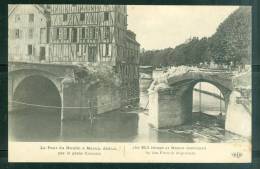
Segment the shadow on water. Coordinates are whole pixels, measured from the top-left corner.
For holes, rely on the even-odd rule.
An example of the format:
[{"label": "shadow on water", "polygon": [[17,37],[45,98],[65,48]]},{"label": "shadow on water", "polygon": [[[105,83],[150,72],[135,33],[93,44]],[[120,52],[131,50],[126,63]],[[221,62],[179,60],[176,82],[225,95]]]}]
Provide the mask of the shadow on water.
[{"label": "shadow on water", "polygon": [[138,120],[138,114],[134,113],[127,113],[113,112],[102,114],[103,115],[97,115],[93,120],[89,119],[78,121],[80,120],[65,120],[63,123],[63,127],[62,140],[67,141],[79,141],[100,142],[104,141],[109,142],[123,142],[132,141],[137,134]]},{"label": "shadow on water", "polygon": [[51,109],[46,109],[45,107],[44,111],[40,108],[35,108],[31,109],[24,109],[12,112],[9,112],[9,118],[8,116],[9,126],[9,136],[11,140],[22,141],[56,141],[58,138],[60,131],[60,112],[59,110]]},{"label": "shadow on water", "polygon": [[225,142],[246,141],[246,139],[232,133],[225,131],[222,123],[219,123],[216,117],[204,114],[193,113],[193,118],[192,123],[179,126],[169,129],[156,129],[149,126],[147,120],[147,114],[138,111],[126,112],[113,112],[97,115],[95,119],[75,120],[64,120],[61,124],[60,117],[60,112],[56,110],[40,109],[35,109],[17,111],[15,112],[9,112],[9,136],[11,140],[18,141],[31,141],[35,142],[40,141],[42,142],[47,141],[59,141],[88,142],[165,142],[174,143],[178,142],[182,143],[201,142]]},{"label": "shadow on water", "polygon": [[94,119],[76,120],[64,120],[61,124],[60,116],[60,112],[56,110],[50,109],[45,109],[36,108],[28,110],[25,109],[13,112],[9,112],[9,136],[11,140],[20,141],[77,141],[100,142],[104,141],[109,142],[123,142],[132,141],[137,134],[138,122],[138,114],[134,113],[126,113],[114,112],[106,113],[101,115],[97,115]]}]

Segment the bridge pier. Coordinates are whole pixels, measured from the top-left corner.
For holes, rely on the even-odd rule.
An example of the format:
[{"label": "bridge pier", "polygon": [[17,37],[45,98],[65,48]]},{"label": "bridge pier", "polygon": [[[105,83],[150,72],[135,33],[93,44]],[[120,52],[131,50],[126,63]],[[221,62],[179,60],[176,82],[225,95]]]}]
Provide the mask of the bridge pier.
[{"label": "bridge pier", "polygon": [[251,110],[247,110],[245,106],[244,105],[237,102],[237,98],[241,97],[241,93],[238,91],[234,90],[230,95],[229,102],[227,109],[225,125],[225,129],[231,132],[241,135],[245,137],[250,137],[251,135],[252,129],[251,131],[252,123],[251,118],[252,114],[251,113],[250,114]]},{"label": "bridge pier", "polygon": [[92,118],[97,114],[108,112],[120,108],[121,104],[120,91],[116,88],[110,85],[104,85],[97,82],[91,81],[93,82],[81,83],[82,82],[76,83],[71,83],[64,86],[63,92],[63,96],[62,100],[63,119],[83,119],[81,120]]},{"label": "bridge pier", "polygon": [[176,89],[172,88],[170,88],[159,90],[149,94],[149,100],[150,104],[149,115],[149,124],[156,128],[167,128],[184,124],[185,123],[190,121],[192,117],[192,88],[184,87]]}]

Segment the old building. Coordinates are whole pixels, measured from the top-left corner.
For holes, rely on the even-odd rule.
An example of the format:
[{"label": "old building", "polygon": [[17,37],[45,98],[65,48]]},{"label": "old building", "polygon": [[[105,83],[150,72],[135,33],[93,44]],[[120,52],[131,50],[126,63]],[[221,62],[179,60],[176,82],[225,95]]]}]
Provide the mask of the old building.
[{"label": "old building", "polygon": [[9,5],[8,32],[8,45],[9,61],[32,62],[41,62],[47,60],[48,54],[48,37],[49,37],[47,29],[49,25],[48,12],[42,6],[38,5]]},{"label": "old building", "polygon": [[68,63],[73,62],[105,62],[109,64],[115,65],[117,59],[123,56],[124,42],[126,31],[127,16],[126,13],[126,6],[118,5],[68,5],[51,5],[50,10],[51,15],[50,40],[50,62],[64,62]]},{"label": "old building", "polygon": [[137,104],[139,101],[139,60],[140,44],[136,41],[136,37],[135,33],[129,30],[126,31],[124,50],[123,57],[119,62],[117,62],[116,66],[121,78],[122,82],[123,82],[122,87],[122,96],[123,100],[126,100],[125,104],[130,105]]},{"label": "old building", "polygon": [[124,103],[127,104],[134,102],[138,102],[139,90],[139,76],[138,72],[139,58],[139,50],[140,46],[136,39],[136,34],[127,29],[127,9],[125,5],[50,5],[50,12],[51,21],[50,32],[50,56],[49,61],[53,63],[63,63],[70,64],[74,62],[81,63],[104,63],[113,66],[115,70],[119,75],[122,81],[122,98]]},{"label": "old building", "polygon": [[[118,90],[120,103],[122,105],[127,105],[139,102],[139,50],[140,46],[136,39],[135,33],[127,29],[127,9],[125,5],[78,5],[66,4],[62,5],[22,5],[10,6],[9,21],[9,57],[10,61],[23,62],[49,63],[54,66],[57,64],[68,65],[84,65],[86,69],[101,69],[109,67],[122,82],[120,86],[116,86],[116,90]],[[114,88],[104,83],[103,86],[96,86],[96,89],[100,87],[105,90],[96,90],[102,94],[97,94],[97,97],[104,98],[107,96],[115,95]],[[111,82],[115,80],[113,77],[109,77]],[[90,81],[85,82],[90,84]]]}]

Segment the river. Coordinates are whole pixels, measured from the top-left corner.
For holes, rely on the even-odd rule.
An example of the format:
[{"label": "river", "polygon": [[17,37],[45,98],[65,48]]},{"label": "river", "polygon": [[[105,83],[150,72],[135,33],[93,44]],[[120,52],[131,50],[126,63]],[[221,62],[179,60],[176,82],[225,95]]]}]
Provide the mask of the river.
[{"label": "river", "polygon": [[[160,130],[150,127],[147,121],[148,114],[148,110],[140,109],[128,109],[124,112],[116,111],[97,116],[93,119],[77,120],[65,120],[61,123],[59,110],[42,108],[30,108],[18,111],[9,112],[9,139],[15,141],[59,141],[92,142],[176,142],[182,143],[195,142],[234,142],[243,140],[247,141],[246,139],[224,130],[224,121],[225,113],[219,119],[220,107],[224,113],[224,102],[213,96],[201,92],[201,107],[199,104],[199,92],[194,90],[193,97],[193,118],[192,123],[169,129]],[[147,102],[147,97],[141,97],[141,101],[144,106]],[[141,96],[145,96],[145,93],[141,92]],[[200,109],[203,113],[197,113]]]}]

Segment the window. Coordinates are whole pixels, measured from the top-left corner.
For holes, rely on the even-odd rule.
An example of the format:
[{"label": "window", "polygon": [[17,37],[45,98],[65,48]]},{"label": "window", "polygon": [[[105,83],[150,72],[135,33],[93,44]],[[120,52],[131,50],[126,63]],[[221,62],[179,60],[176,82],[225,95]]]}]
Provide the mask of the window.
[{"label": "window", "polygon": [[91,27],[90,30],[90,37],[91,39],[95,39],[95,35],[96,31],[95,33],[95,27]]},{"label": "window", "polygon": [[46,59],[45,56],[46,50],[45,52],[45,47],[40,47],[40,60],[45,60]]},{"label": "window", "polygon": [[70,33],[70,29],[69,28],[65,28],[66,31],[64,32],[66,32],[65,37],[66,40],[70,39],[69,38]]},{"label": "window", "polygon": [[109,44],[106,44],[105,53],[106,56],[110,55],[109,54]]},{"label": "window", "polygon": [[85,13],[81,13],[80,16],[80,21],[84,21],[85,19]]},{"label": "window", "polygon": [[97,48],[93,46],[94,47],[90,46],[88,49],[88,62],[95,62],[96,52],[97,52]]},{"label": "window", "polygon": [[67,14],[63,14],[63,22],[66,22],[67,20],[67,16],[68,18]]},{"label": "window", "polygon": [[15,39],[19,39],[20,37],[20,33],[19,29],[15,29]]},{"label": "window", "polygon": [[85,28],[82,28],[82,32],[81,36],[82,34],[82,39],[86,38],[85,37]]},{"label": "window", "polygon": [[77,42],[77,37],[78,39],[77,35],[78,37],[77,30],[78,29],[74,28],[72,30],[72,42]]},{"label": "window", "polygon": [[29,30],[29,39],[32,39],[33,37],[33,31],[34,31],[31,27]]},{"label": "window", "polygon": [[79,50],[79,44],[76,44],[76,51],[78,54]]},{"label": "window", "polygon": [[29,14],[29,22],[34,22],[34,14]]},{"label": "window", "polygon": [[85,39],[88,39],[89,37],[89,28],[87,26],[85,29]]},{"label": "window", "polygon": [[32,49],[33,51],[32,46],[32,45],[28,45],[28,55],[32,55]]},{"label": "window", "polygon": [[106,26],[108,27],[105,27],[105,39],[109,39],[110,33],[110,27]]},{"label": "window", "polygon": [[120,19],[121,19],[119,12],[118,14],[118,23],[120,23]]},{"label": "window", "polygon": [[94,14],[90,14],[90,23],[93,23],[91,24],[95,23],[95,18]]},{"label": "window", "polygon": [[109,19],[109,13],[108,12],[104,12],[104,21],[108,21]]},{"label": "window", "polygon": [[15,22],[21,21],[20,20],[20,15],[16,14],[18,15],[15,15]]},{"label": "window", "polygon": [[56,39],[60,39],[59,38],[60,29],[58,27],[56,30]]}]

